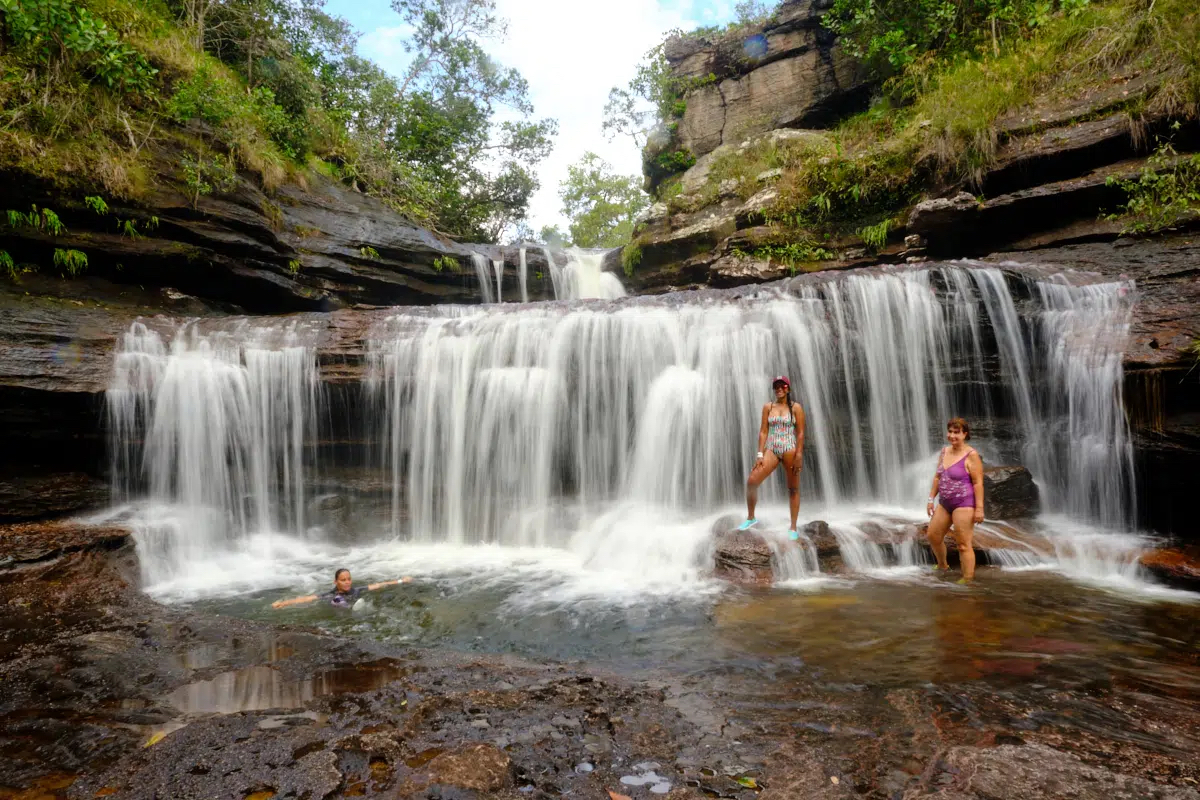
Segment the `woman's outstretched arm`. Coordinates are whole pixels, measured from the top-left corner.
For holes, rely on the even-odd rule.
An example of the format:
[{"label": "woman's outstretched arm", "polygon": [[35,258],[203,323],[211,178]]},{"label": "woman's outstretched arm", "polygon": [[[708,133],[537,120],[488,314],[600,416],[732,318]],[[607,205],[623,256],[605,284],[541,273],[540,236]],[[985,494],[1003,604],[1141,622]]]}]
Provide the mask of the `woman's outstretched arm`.
[{"label": "woman's outstretched arm", "polygon": [[272,608],[281,608],[294,605],[298,605],[312,602],[318,599],[318,595],[307,595],[305,596],[284,600],[280,600],[272,603]]},{"label": "woman's outstretched arm", "polygon": [[370,584],[367,587],[368,591],[371,591],[388,586],[411,582],[413,580],[411,576],[404,576],[397,580],[393,580]]}]

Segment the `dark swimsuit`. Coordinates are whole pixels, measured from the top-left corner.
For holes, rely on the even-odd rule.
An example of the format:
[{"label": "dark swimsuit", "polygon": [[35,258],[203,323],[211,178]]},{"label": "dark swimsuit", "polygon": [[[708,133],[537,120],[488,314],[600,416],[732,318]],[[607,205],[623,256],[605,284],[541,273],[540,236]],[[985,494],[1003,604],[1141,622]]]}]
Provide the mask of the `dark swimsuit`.
[{"label": "dark swimsuit", "polygon": [[345,593],[335,590],[320,595],[319,599],[327,601],[331,606],[347,608],[351,606],[364,594],[366,590],[360,587],[353,587],[350,591]]}]

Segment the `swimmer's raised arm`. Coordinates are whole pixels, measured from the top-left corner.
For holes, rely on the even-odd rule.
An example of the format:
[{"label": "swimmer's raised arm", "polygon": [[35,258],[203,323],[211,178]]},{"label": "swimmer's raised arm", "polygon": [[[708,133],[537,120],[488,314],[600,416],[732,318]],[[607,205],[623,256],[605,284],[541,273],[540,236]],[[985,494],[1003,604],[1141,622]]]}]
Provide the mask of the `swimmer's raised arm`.
[{"label": "swimmer's raised arm", "polygon": [[318,595],[309,595],[290,599],[276,601],[272,603],[272,608],[278,609],[289,606],[303,604],[312,602],[318,599]]},{"label": "swimmer's raised arm", "polygon": [[367,588],[371,591],[384,587],[394,585],[401,583],[407,583],[413,580],[411,576],[404,576],[397,580],[384,581],[377,583],[369,584]]}]

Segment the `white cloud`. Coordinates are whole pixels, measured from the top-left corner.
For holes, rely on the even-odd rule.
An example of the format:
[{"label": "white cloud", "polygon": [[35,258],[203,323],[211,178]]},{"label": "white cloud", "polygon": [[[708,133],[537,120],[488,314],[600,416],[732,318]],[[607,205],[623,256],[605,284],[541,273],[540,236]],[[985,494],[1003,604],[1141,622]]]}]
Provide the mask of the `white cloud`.
[{"label": "white cloud", "polygon": [[673,8],[645,0],[496,0],[499,13],[509,20],[509,34],[505,42],[489,46],[489,50],[503,65],[517,68],[528,81],[537,116],[557,118],[560,126],[554,151],[539,167],[541,187],[531,202],[530,221],[535,230],[546,224],[566,225],[559,212],[558,184],[567,175],[567,167],[589,150],[598,153],[622,173],[640,174],[640,155],[632,140],[624,137],[608,143],[601,131],[603,110],[610,87],[628,83],[644,53],[660,42],[664,33],[673,28],[687,29],[729,18],[728,2],[706,3],[698,9],[693,0],[682,0]]}]

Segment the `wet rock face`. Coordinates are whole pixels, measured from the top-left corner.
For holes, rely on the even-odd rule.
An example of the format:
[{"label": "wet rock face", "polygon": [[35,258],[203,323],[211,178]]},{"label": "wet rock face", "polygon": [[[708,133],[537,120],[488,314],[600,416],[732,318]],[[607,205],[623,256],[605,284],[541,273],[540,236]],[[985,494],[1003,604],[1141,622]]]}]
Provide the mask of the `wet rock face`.
[{"label": "wet rock face", "polygon": [[[507,301],[519,298],[518,248],[461,244],[411,223],[378,200],[316,174],[308,175],[305,186],[289,184],[268,195],[252,180],[242,177],[231,192],[201,197],[193,209],[178,169],[182,154],[169,148],[154,153],[159,183],[134,206],[110,197],[110,213],[102,218],[85,208],[77,197],[19,174],[2,175],[13,208],[35,204],[57,210],[68,231],[51,242],[39,236],[6,231],[0,243],[18,261],[48,264],[54,247],[72,247],[88,254],[88,275],[104,277],[118,284],[168,290],[165,299],[177,305],[213,303],[261,313],[333,309],[358,305],[416,305],[481,302],[481,291],[470,254],[477,252],[506,262],[502,293]],[[551,279],[539,247],[527,250],[528,290],[533,299],[553,298]],[[133,220],[143,234],[134,239],[116,232],[115,219]]]},{"label": "wet rock face", "polygon": [[1034,517],[1039,512],[1040,504],[1039,491],[1028,469],[1020,466],[985,467],[983,478],[986,519],[1005,520]]},{"label": "wet rock face", "polygon": [[698,157],[726,144],[777,128],[822,126],[862,105],[867,98],[868,87],[861,69],[834,44],[833,36],[821,25],[821,17],[829,4],[821,0],[789,0],[779,7],[772,21],[760,29],[741,30],[717,40],[678,38],[667,43],[665,53],[674,75],[701,81],[716,81],[690,92],[678,132],[679,144]]},{"label": "wet rock face", "polygon": [[109,489],[106,483],[80,471],[42,475],[18,475],[0,478],[0,520],[21,520],[42,518],[72,513],[102,506],[108,501]]}]

